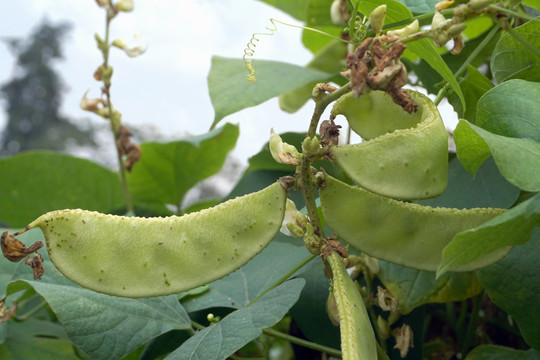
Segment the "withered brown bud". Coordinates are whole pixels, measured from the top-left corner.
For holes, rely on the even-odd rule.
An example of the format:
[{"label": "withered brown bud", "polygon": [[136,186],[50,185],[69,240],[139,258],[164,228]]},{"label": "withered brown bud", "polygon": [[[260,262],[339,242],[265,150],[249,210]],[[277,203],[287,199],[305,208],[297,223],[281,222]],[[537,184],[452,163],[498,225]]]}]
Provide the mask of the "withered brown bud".
[{"label": "withered brown bud", "polygon": [[333,119],[329,119],[331,120],[326,120],[321,123],[319,130],[322,141],[320,142],[324,145],[337,145],[339,142],[339,138],[340,130],[341,126],[335,124]]},{"label": "withered brown bud", "polygon": [[125,126],[121,125],[117,133],[117,137],[116,144],[120,155],[127,155],[127,158],[124,164],[124,166],[128,172],[131,172],[133,165],[139,160],[141,153],[141,148],[137,145],[132,143],[130,139],[133,135],[129,129]]},{"label": "withered brown bud", "polygon": [[41,277],[44,275],[45,271],[43,264],[43,259],[42,257],[39,253],[35,252],[32,258],[28,258],[25,260],[25,264],[29,265],[32,269],[34,274],[34,280],[41,280]]},{"label": "withered brown bud", "polygon": [[9,233],[8,231],[4,231],[1,236],[0,241],[1,248],[3,253],[4,257],[13,262],[18,262],[30,254],[40,249],[44,244],[40,241],[36,242],[28,247],[23,243],[17,239],[16,239],[14,235]]},{"label": "withered brown bud", "polygon": [[5,302],[5,300],[1,300],[3,301],[0,301],[0,323],[3,323],[8,321],[15,313],[19,304],[16,302],[10,307],[4,306]]}]

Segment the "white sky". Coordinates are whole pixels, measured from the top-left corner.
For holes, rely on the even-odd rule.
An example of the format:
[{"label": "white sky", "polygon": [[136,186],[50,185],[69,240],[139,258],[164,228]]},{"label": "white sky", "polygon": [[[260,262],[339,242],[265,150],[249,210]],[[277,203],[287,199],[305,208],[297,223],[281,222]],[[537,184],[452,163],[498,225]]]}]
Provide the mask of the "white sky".
[{"label": "white sky", "polygon": [[[213,120],[214,114],[208,93],[206,78],[210,68],[211,55],[241,58],[246,44],[253,33],[262,31],[270,24],[269,19],[274,18],[291,23],[297,23],[287,15],[259,1],[250,0],[136,0],[134,12],[121,14],[112,23],[111,38],[123,38],[129,44],[137,33],[148,43],[148,51],[140,57],[130,58],[120,51],[112,51],[110,62],[114,68],[112,99],[117,109],[122,111],[124,123],[151,124],[167,134],[184,133],[200,134],[207,131]],[[79,109],[79,99],[90,88],[90,98],[99,96],[99,84],[91,76],[101,61],[101,55],[95,47],[94,33],[104,33],[104,10],[97,7],[94,0],[23,0],[13,1],[1,0],[0,5],[0,37],[27,37],[35,26],[45,17],[52,22],[71,21],[74,26],[64,46],[65,59],[56,66],[69,90],[65,95],[62,112],[71,118],[93,117],[98,122],[100,118]],[[307,130],[313,104],[309,103],[297,113],[292,115],[280,111],[275,98],[262,105],[229,116],[222,120],[240,125],[240,135],[234,155],[243,161],[259,151],[263,143],[267,141],[271,127],[277,132]],[[304,65],[311,59],[311,54],[301,45],[301,30],[281,25],[273,37],[263,37],[258,44],[255,59],[269,59]],[[5,45],[0,44],[0,84],[9,80],[13,74],[14,59]],[[5,113],[0,111],[0,127],[5,120]]]}]

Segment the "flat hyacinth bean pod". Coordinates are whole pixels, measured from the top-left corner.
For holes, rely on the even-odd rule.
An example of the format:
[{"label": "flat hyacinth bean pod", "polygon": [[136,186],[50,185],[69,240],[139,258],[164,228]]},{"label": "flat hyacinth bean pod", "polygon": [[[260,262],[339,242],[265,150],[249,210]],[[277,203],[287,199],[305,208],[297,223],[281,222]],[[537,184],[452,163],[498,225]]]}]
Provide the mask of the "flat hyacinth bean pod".
[{"label": "flat hyacinth bean pod", "polygon": [[236,270],[247,262],[269,244],[281,227],[285,212],[286,192],[277,181],[263,190],[230,200],[212,208],[185,215],[162,218],[142,218],[107,215],[85,210],[62,210],[46,213],[28,225],[27,229],[39,227],[45,235],[49,256],[58,270],[68,278],[84,287],[106,294],[127,297],[146,297],[173,294],[207,284]]},{"label": "flat hyacinth bean pod", "polygon": [[413,99],[418,105],[418,111],[409,114],[392,101],[391,97],[382,91],[372,91],[355,99],[352,94],[348,94],[337,101],[332,111],[333,116],[340,114],[345,116],[352,129],[364,139],[363,143],[336,146],[331,148],[334,159],[351,179],[363,187],[381,195],[404,200],[432,198],[443,193],[447,186],[448,148],[448,135],[436,106],[427,96],[414,91],[409,91]]},{"label": "flat hyacinth bean pod", "polygon": [[[379,259],[420,270],[436,271],[441,261],[442,250],[460,232],[474,228],[504,212],[504,209],[488,208],[462,209],[446,208],[435,208],[401,201],[379,195],[362,188],[351,186],[327,175],[324,185],[319,189],[322,211],[326,222],[339,237],[362,252]],[[511,247],[504,247],[470,263],[457,268],[452,271],[470,271],[486,266],[503,258],[509,251]]]}]

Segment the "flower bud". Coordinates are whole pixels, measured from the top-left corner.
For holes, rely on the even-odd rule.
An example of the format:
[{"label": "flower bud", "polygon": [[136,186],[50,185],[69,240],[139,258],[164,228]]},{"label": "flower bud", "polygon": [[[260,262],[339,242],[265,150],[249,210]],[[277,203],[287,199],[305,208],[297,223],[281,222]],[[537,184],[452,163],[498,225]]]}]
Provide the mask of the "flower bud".
[{"label": "flower bud", "polygon": [[89,89],[83,96],[80,101],[80,108],[83,110],[93,112],[98,112],[102,107],[105,103],[103,99],[99,98],[88,98],[87,96],[89,92]]},{"label": "flower bud", "polygon": [[289,236],[300,237],[304,236],[304,229],[309,220],[306,216],[296,209],[296,207],[293,201],[288,198],[286,204],[286,209],[284,219],[280,231],[284,234]]},{"label": "flower bud", "polygon": [[467,28],[467,25],[462,23],[457,24],[451,25],[447,31],[447,34],[452,37],[456,37],[463,31]]},{"label": "flower bud", "polygon": [[109,4],[108,0],[96,0],[97,5],[100,7],[107,9],[109,8]]},{"label": "flower bud", "polygon": [[412,23],[400,29],[387,31],[387,35],[390,36],[395,36],[402,37],[418,32],[419,28],[419,23],[417,19],[415,19]]},{"label": "flower bud", "polygon": [[471,9],[476,11],[481,10],[491,5],[492,1],[493,0],[470,0],[469,3],[469,5]]},{"label": "flower bud", "polygon": [[455,1],[454,0],[448,1],[450,0],[445,0],[438,2],[435,6],[436,11],[441,11],[447,8],[453,4],[454,4]]},{"label": "flower bud", "polygon": [[[137,45],[132,47],[128,47],[127,43],[122,39],[115,39],[112,43],[112,45],[120,49],[124,50],[125,53],[130,57],[135,57],[143,54],[147,49],[147,45],[146,43]],[[135,36],[136,39],[139,39],[139,36]]]},{"label": "flower bud", "polygon": [[380,34],[383,28],[386,14],[386,5],[384,4],[379,6],[372,11],[370,15],[370,24],[376,35]]},{"label": "flower bud", "polygon": [[386,320],[385,320],[379,315],[376,322],[377,328],[379,330],[378,333],[382,338],[383,339],[387,339],[390,335],[390,326]]},{"label": "flower bud", "polygon": [[347,23],[346,22],[341,11],[341,6],[342,0],[334,0],[332,4],[331,3],[330,13],[331,19],[333,24],[337,26],[343,26]]},{"label": "flower bud", "polygon": [[446,21],[446,19],[443,14],[442,14],[439,12],[435,12],[433,17],[432,19],[431,28],[434,29],[435,29],[442,26]]},{"label": "flower bud", "polygon": [[299,165],[302,156],[294,146],[286,143],[282,141],[281,137],[277,134],[271,128],[271,135],[269,143],[269,146],[272,156],[276,162],[285,164],[295,166]]},{"label": "flower bud", "polygon": [[303,142],[302,145],[302,149],[303,153],[314,154],[318,153],[320,149],[320,144],[319,139],[315,136],[312,138],[307,137]]},{"label": "flower bud", "polygon": [[115,8],[117,11],[130,12],[134,9],[134,0],[120,0],[115,4]]}]

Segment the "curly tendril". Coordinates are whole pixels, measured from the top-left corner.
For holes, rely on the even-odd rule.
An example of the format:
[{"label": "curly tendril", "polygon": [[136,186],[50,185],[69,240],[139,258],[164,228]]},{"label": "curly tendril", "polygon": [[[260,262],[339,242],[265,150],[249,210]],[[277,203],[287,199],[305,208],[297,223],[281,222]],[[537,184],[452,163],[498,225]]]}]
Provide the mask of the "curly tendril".
[{"label": "curly tendril", "polygon": [[259,38],[256,36],[263,35],[272,36],[277,30],[276,22],[280,22],[274,19],[269,19],[273,26],[273,28],[267,27],[265,28],[270,32],[258,33],[253,34],[244,51],[243,59],[245,66],[249,73],[247,76],[248,81],[253,82],[256,80],[255,75],[255,69],[253,65],[253,58],[255,51],[256,44],[254,43],[259,41]]},{"label": "curly tendril", "polygon": [[308,27],[290,24],[271,18],[270,21],[273,27],[265,27],[269,32],[255,33],[253,34],[244,51],[243,59],[245,66],[248,71],[247,77],[248,81],[253,82],[256,80],[255,75],[255,69],[253,65],[253,58],[255,51],[256,44],[260,39],[257,37],[261,35],[272,36],[277,30],[277,23],[288,26],[298,28],[315,32],[346,43],[351,43],[351,42],[335,36],[333,36],[322,31]]}]

